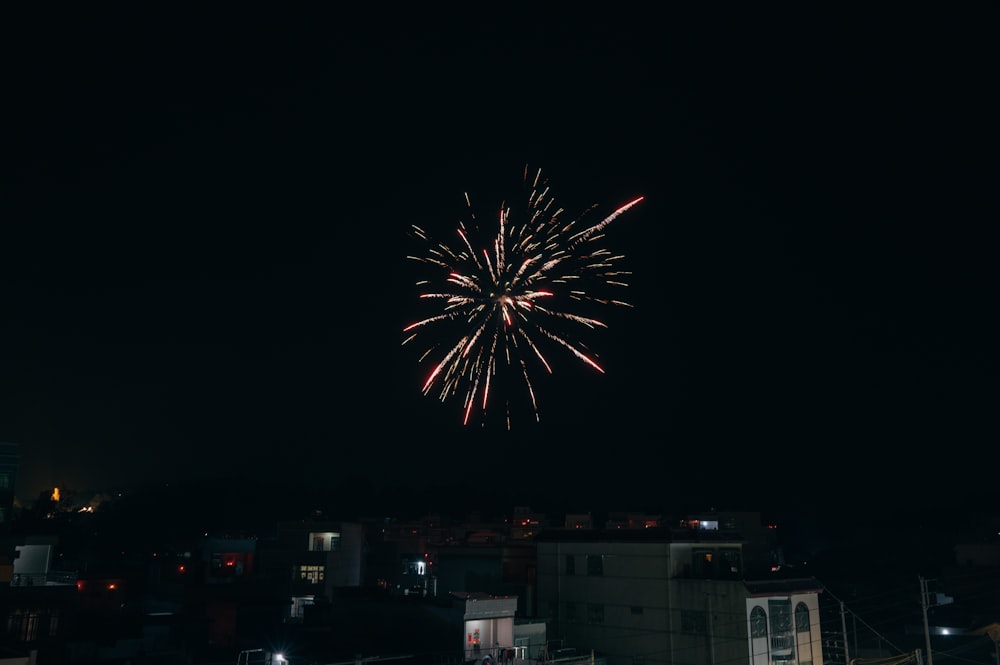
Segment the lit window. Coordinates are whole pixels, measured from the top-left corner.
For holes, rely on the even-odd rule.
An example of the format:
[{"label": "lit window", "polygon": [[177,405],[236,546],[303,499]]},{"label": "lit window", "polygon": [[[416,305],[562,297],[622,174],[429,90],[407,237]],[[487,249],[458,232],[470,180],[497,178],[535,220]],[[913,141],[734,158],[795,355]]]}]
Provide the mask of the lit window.
[{"label": "lit window", "polygon": [[299,579],[312,584],[318,584],[324,581],[325,566],[315,565],[304,565],[299,567]]}]

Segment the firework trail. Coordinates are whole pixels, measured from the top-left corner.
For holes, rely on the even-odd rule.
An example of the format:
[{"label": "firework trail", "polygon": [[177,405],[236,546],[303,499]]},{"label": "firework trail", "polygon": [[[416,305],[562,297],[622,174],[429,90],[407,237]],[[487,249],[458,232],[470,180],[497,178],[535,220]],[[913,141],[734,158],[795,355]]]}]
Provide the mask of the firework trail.
[{"label": "firework trail", "polygon": [[[458,241],[451,245],[431,239],[424,230],[414,224],[410,234],[425,244],[425,252],[406,258],[429,266],[439,274],[438,287],[425,280],[417,283],[422,290],[419,298],[433,304],[435,313],[404,327],[404,345],[414,341],[423,331],[449,329],[448,344],[436,333],[429,347],[420,356],[420,362],[433,363],[421,389],[426,396],[434,392],[442,400],[457,396],[463,403],[463,424],[468,424],[476,407],[485,415],[499,376],[512,372],[525,387],[535,419],[541,420],[531,373],[538,367],[551,374],[549,349],[561,349],[600,373],[605,371],[576,334],[608,327],[601,321],[577,310],[590,305],[632,306],[623,300],[599,295],[598,290],[609,286],[613,291],[625,287],[629,273],[615,268],[621,258],[598,244],[607,226],[644,199],[640,197],[627,203],[592,225],[583,221],[597,206],[572,219],[564,219],[564,209],[557,206],[539,169],[532,177],[526,166],[524,176],[529,193],[524,218],[514,221],[506,204],[500,204],[495,235],[485,248],[475,249],[476,218],[473,212],[469,225],[460,221],[456,230]],[[507,398],[506,426],[510,429],[510,406]],[[466,205],[473,208],[466,193]]]}]

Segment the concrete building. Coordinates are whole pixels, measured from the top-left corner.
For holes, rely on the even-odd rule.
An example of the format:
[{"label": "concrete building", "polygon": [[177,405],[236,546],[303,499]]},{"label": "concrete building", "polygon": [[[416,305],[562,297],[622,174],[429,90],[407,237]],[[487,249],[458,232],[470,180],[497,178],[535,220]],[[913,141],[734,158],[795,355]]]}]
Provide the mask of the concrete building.
[{"label": "concrete building", "polygon": [[257,575],[283,586],[288,599],[288,620],[299,620],[319,596],[331,601],[336,589],[360,587],[362,583],[365,543],[360,523],[327,521],[291,521],[278,523],[276,537],[272,542],[258,542],[256,563]]},{"label": "concrete building", "polygon": [[610,665],[653,665],[661,662],[675,665],[823,665],[819,635],[819,594],[823,586],[811,578],[746,580],[743,541],[734,533],[711,529],[650,528],[636,529],[546,531],[537,537],[537,590],[539,615],[549,619],[550,639],[557,638],[574,647],[599,653]]}]

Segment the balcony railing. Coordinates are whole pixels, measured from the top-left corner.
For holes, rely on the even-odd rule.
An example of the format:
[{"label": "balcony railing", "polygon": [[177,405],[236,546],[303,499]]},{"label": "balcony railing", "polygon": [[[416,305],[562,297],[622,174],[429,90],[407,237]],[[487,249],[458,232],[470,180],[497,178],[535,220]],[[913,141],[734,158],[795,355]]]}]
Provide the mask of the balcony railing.
[{"label": "balcony railing", "polygon": [[51,571],[47,573],[27,574],[14,574],[11,580],[11,586],[19,586],[24,587],[31,586],[76,585],[78,577],[76,571]]},{"label": "balcony railing", "polygon": [[771,638],[771,648],[774,650],[788,650],[793,648],[794,644],[794,635],[773,635]]}]

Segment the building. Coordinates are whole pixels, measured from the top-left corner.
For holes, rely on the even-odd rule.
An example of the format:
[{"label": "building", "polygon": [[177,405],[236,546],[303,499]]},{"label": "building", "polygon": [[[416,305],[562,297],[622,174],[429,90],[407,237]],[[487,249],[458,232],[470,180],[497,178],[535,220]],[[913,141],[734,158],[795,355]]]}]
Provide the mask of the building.
[{"label": "building", "polygon": [[451,594],[461,606],[463,623],[463,651],[466,662],[483,658],[488,655],[495,663],[504,659],[504,654],[515,645],[514,627],[517,604],[517,597],[500,597],[482,593],[455,592]]},{"label": "building", "polygon": [[611,665],[670,663],[674,665],[791,665],[823,665],[819,634],[819,594],[823,586],[811,578],[746,580],[742,538],[717,529],[649,528],[645,529],[558,530],[544,532],[537,537],[537,591],[539,615],[549,618],[550,639],[557,638],[579,649],[594,650]]},{"label": "building", "polygon": [[282,586],[288,602],[288,619],[295,621],[303,619],[307,607],[313,606],[319,596],[330,602],[336,589],[360,587],[363,579],[364,541],[361,525],[357,523],[322,521],[279,522],[274,541],[258,542],[255,566],[259,575]]},{"label": "building", "polygon": [[0,443],[0,536],[9,535],[11,522],[14,517],[13,513],[14,509],[15,493],[21,456],[19,443]]}]

